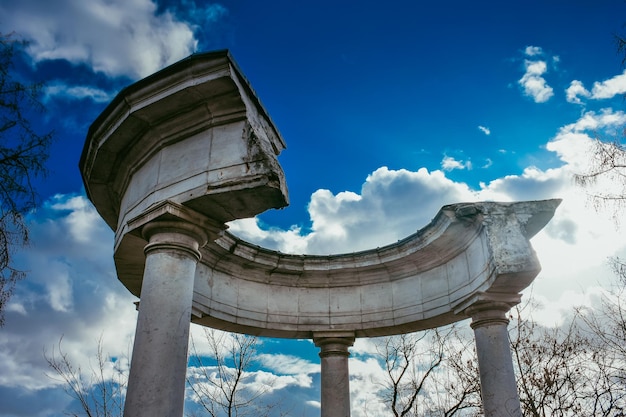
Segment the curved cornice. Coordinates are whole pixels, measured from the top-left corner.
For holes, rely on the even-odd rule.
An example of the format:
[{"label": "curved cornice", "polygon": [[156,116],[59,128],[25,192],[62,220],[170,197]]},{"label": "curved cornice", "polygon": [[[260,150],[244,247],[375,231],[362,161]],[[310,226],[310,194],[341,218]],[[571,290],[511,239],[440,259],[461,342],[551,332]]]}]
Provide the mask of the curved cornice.
[{"label": "curved cornice", "polygon": [[310,337],[313,332],[336,330],[354,331],[358,337],[400,333],[443,325],[466,318],[455,309],[479,293],[516,294],[529,285],[541,269],[528,240],[550,220],[560,200],[541,201],[509,203],[488,202],[456,204],[443,207],[429,225],[401,241],[381,248],[353,253],[327,256],[286,254],[256,246],[227,233],[202,249],[202,260],[198,268],[194,301],[194,322],[234,331],[281,337]]}]

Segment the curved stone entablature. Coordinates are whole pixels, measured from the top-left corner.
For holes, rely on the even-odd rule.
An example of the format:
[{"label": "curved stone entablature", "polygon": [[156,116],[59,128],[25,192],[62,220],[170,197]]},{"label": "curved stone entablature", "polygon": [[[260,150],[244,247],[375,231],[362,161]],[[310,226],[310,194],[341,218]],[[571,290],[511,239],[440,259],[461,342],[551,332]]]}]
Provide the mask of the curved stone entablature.
[{"label": "curved stone entablature", "polygon": [[190,56],[122,90],[90,127],[80,162],[80,167],[88,196],[110,227],[116,231],[116,249],[124,237],[128,222],[162,200],[181,203],[219,222],[254,216],[268,209],[284,207],[288,204],[287,190],[283,172],[276,157],[285,147],[284,141],[249,84],[226,50]]},{"label": "curved stone entablature", "polygon": [[267,336],[308,338],[315,332],[333,330],[353,330],[357,337],[395,334],[435,327],[466,318],[459,309],[464,303],[485,293],[506,297],[515,296],[530,284],[540,270],[540,265],[528,240],[551,219],[560,200],[541,201],[509,203],[485,202],[444,206],[429,225],[403,240],[385,247],[349,254],[322,256],[285,254],[261,248],[227,234],[203,248],[201,261],[196,270],[194,302],[194,322],[227,330]]}]

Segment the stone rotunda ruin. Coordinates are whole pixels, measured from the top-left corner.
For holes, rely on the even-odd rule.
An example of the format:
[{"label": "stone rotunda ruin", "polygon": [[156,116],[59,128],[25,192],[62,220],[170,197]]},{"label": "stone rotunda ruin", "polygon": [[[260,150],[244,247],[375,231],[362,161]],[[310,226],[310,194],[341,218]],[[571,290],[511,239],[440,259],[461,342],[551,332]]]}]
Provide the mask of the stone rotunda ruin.
[{"label": "stone rotunda ruin", "polygon": [[118,278],[135,295],[141,298],[124,414],[128,417],[182,417],[190,322],[223,330],[263,336],[312,339],[321,351],[321,417],[345,417],[350,415],[348,351],[356,338],[398,334],[437,327],[470,318],[476,341],[485,416],[521,416],[507,332],[507,312],[520,301],[520,293],[539,274],[540,266],[529,240],[550,221],[560,200],[501,203],[489,202],[452,204],[442,208],[427,227],[392,245],[362,252],[326,256],[290,255],[258,247],[228,233],[225,223],[288,205],[286,182],[276,157],[286,145],[257,96],[227,51],[193,55],[122,90],[90,127],[79,164],[88,196],[108,225],[115,231],[114,257]]}]

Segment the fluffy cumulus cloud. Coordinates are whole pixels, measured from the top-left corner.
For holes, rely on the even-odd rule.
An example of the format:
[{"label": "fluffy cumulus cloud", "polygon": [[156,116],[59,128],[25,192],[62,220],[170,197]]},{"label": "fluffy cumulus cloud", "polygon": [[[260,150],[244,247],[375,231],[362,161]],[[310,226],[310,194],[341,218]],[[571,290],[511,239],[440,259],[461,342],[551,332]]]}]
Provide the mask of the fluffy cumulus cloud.
[{"label": "fluffy cumulus cloud", "polygon": [[225,13],[225,9],[217,4],[198,8],[193,1],[187,1],[187,10],[194,11],[185,17],[198,19],[194,22],[183,20],[176,14],[168,10],[158,11],[156,3],[151,0],[97,0],[81,1],[63,0],[52,2],[43,2],[36,0],[22,0],[18,2],[3,2],[0,7],[4,25],[12,24],[7,30],[13,30],[30,41],[28,52],[35,62],[50,60],[66,60],[74,64],[85,64],[97,72],[101,72],[109,76],[127,76],[133,78],[143,77],[192,53],[197,45],[193,27],[198,24],[206,25],[219,18]]},{"label": "fluffy cumulus cloud", "polygon": [[594,83],[591,91],[587,90],[582,82],[578,80],[574,80],[566,90],[566,97],[568,102],[579,104],[583,103],[580,97],[584,98],[597,100],[613,98],[618,95],[626,94],[626,71],[623,73],[615,76],[609,79],[599,82]]},{"label": "fluffy cumulus cloud", "polygon": [[402,169],[392,170],[386,167],[382,167],[368,175],[359,193],[347,191],[334,194],[328,190],[321,189],[312,194],[308,207],[312,224],[311,232],[306,234],[295,228],[285,231],[277,229],[266,230],[261,228],[257,221],[238,221],[231,223],[231,231],[245,239],[260,244],[274,243],[271,248],[287,253],[308,253],[319,254],[342,253],[368,249],[392,243],[407,236],[426,225],[443,205],[460,201],[475,200],[476,196],[465,184],[452,182],[442,171],[430,172],[424,168],[414,171]]},{"label": "fluffy cumulus cloud", "polygon": [[577,80],[573,80],[570,85],[566,90],[566,100],[571,103],[578,104],[582,104],[581,97],[590,97],[591,93],[584,87],[583,83]]},{"label": "fluffy cumulus cloud", "polygon": [[[288,391],[300,388],[310,388],[312,384],[312,379],[310,375],[299,373],[291,375],[278,374],[262,370],[256,370],[242,373],[240,382],[238,386],[239,394],[236,401],[241,403],[253,399],[261,408],[265,405],[275,407],[293,407],[296,405],[285,401],[290,397]],[[189,366],[187,376],[192,385],[187,389],[187,398],[192,402],[200,404],[208,398],[222,399],[224,394],[220,390],[219,384],[220,372],[235,376],[237,369],[227,367],[219,369],[215,366]],[[262,400],[257,400],[258,396],[262,396]],[[319,372],[319,365],[316,370]]]},{"label": "fluffy cumulus cloud", "polygon": [[[538,58],[544,55],[543,48],[536,46],[527,46],[524,50],[524,55],[528,58],[524,60],[525,73],[518,82],[523,89],[525,95],[532,98],[537,103],[542,103],[548,101],[554,94],[553,88],[548,85],[543,75],[548,71],[547,61]],[[559,61],[559,57],[553,57],[554,64]]]},{"label": "fluffy cumulus cloud", "polygon": [[305,375],[319,373],[320,369],[319,364],[311,362],[303,358],[291,355],[288,355],[277,353],[270,354],[266,353],[258,354],[258,359],[263,365],[263,367],[277,373],[288,375],[296,375],[300,374]]},{"label": "fluffy cumulus cloud", "polygon": [[592,98],[597,99],[607,99],[619,95],[626,93],[626,71],[623,73],[612,78],[601,82],[595,82],[592,89]]},{"label": "fluffy cumulus cloud", "polygon": [[98,341],[101,337],[103,351],[118,357],[124,357],[129,351],[136,318],[134,300],[116,278],[112,261],[112,233],[100,219],[94,208],[81,196],[57,196],[31,216],[31,246],[19,256],[19,265],[28,270],[28,278],[18,283],[15,293],[7,307],[6,323],[0,339],[0,406],[0,415],[44,415],[51,410],[57,412],[65,408],[69,399],[59,387],[59,382],[49,368],[44,356],[57,352],[62,337],[62,348],[74,365],[81,368],[87,377],[95,360]]},{"label": "fluffy cumulus cloud", "polygon": [[529,96],[537,103],[542,103],[548,101],[554,94],[553,88],[548,85],[547,82],[543,76],[547,71],[547,65],[545,61],[539,60],[525,60],[525,72],[521,79],[517,82],[522,86],[525,95]]}]

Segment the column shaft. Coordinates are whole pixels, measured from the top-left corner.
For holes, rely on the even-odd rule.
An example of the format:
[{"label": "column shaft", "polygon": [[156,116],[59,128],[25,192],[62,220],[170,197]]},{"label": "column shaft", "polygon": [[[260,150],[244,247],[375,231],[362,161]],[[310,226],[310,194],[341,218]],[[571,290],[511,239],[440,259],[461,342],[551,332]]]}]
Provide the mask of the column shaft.
[{"label": "column shaft", "polygon": [[483,407],[485,417],[522,416],[519,397],[513,365],[507,328],[508,322],[506,312],[510,309],[510,305],[495,304],[471,307],[467,311],[473,320],[471,326],[474,330],[480,376]]},{"label": "column shaft", "polygon": [[186,370],[188,358],[188,342],[195,271],[199,256],[197,239],[170,227],[150,229],[150,242],[146,247],[146,257],[140,304],[124,413],[125,417],[151,417],[156,416],[179,417],[183,415]]},{"label": "column shaft", "polygon": [[350,332],[343,332],[340,334],[330,335],[314,335],[314,343],[321,349],[320,353],[321,363],[321,417],[350,417],[350,401],[349,372],[348,359],[349,355],[348,348],[354,343],[354,334]]}]

